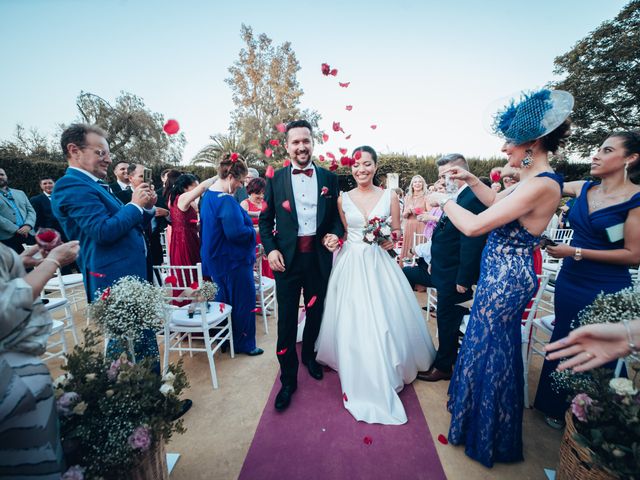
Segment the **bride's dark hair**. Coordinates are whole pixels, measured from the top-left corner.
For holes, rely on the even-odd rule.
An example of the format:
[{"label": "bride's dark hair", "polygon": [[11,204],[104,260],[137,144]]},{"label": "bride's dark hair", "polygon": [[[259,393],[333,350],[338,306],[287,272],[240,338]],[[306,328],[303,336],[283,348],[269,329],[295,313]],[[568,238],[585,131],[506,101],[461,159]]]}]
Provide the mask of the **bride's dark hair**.
[{"label": "bride's dark hair", "polygon": [[366,146],[361,146],[354,149],[352,154],[352,158],[354,157],[357,152],[365,152],[370,154],[375,164],[377,165],[378,158],[376,152],[372,147],[364,145]]}]

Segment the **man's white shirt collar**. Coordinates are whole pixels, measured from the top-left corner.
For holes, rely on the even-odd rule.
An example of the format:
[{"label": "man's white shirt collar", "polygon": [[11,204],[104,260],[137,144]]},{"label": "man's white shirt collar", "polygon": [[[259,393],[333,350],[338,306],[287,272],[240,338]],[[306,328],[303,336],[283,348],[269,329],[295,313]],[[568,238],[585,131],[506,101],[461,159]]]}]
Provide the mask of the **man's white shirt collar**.
[{"label": "man's white shirt collar", "polygon": [[93,180],[93,181],[97,182],[102,179],[100,179],[91,173],[85,170],[78,167],[70,166],[67,168],[74,169],[83,173]]}]

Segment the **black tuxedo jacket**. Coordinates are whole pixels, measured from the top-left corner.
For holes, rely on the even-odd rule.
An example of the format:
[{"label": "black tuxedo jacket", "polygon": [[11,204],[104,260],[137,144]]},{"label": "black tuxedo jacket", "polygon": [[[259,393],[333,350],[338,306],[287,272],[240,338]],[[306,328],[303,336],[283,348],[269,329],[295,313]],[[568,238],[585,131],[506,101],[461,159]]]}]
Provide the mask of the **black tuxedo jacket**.
[{"label": "black tuxedo jacket", "polygon": [[51,205],[51,201],[49,197],[43,193],[42,193],[31,198],[30,201],[36,213],[36,220],[34,228],[36,232],[40,227],[56,229],[64,238],[64,233],[57,219],[53,214]]},{"label": "black tuxedo jacket", "polygon": [[[486,241],[486,235],[475,237],[469,237],[462,234],[444,214],[433,231],[431,251],[432,255],[431,266],[431,276],[433,284],[438,288],[448,289],[455,288],[456,284],[469,288],[478,282],[480,270],[481,255]],[[473,193],[471,188],[467,187],[459,195],[457,201],[459,205],[475,214],[479,214],[487,208],[481,203]]]},{"label": "black tuxedo jacket", "polygon": [[[273,178],[267,181],[264,200],[266,205],[259,218],[260,237],[267,255],[274,250],[279,250],[284,257],[285,269],[289,269],[295,259],[297,248],[298,224],[296,207],[291,178],[291,165],[275,172]],[[316,165],[314,175],[318,183],[317,216],[315,247],[319,260],[321,273],[327,280],[330,274],[332,265],[332,254],[322,244],[323,237],[328,233],[332,233],[341,238],[345,232],[337,208],[337,200],[339,193],[337,176],[331,172]],[[290,212],[283,205],[284,201],[289,201]]]},{"label": "black tuxedo jacket", "polygon": [[122,203],[126,205],[130,202],[131,202],[133,190],[124,190],[120,189],[120,188],[116,181],[115,184],[117,186],[118,190],[114,189],[113,184],[110,185],[112,191]]},{"label": "black tuxedo jacket", "polygon": [[109,184],[109,186],[114,194],[118,195],[117,194],[123,191],[120,185],[117,181],[113,181],[115,182]]}]

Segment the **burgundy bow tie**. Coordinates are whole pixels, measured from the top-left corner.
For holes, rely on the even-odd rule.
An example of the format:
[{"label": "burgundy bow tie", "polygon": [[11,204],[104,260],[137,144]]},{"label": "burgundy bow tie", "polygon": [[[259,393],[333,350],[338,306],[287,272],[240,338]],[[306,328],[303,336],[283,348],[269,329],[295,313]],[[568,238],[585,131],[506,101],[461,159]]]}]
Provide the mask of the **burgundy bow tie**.
[{"label": "burgundy bow tie", "polygon": [[309,168],[311,169],[304,169],[306,170],[298,169],[293,169],[292,172],[295,175],[299,174],[303,174],[307,176],[308,177],[312,177],[313,173],[313,168]]}]

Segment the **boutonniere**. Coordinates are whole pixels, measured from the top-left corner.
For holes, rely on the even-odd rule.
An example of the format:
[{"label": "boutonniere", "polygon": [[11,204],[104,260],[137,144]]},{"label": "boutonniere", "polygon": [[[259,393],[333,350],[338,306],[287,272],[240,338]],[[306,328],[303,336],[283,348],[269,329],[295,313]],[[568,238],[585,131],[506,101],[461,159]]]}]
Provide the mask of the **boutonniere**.
[{"label": "boutonniere", "polygon": [[324,186],[321,189],[320,195],[326,198],[331,198],[331,195],[327,194],[329,193],[329,191],[328,187]]}]

